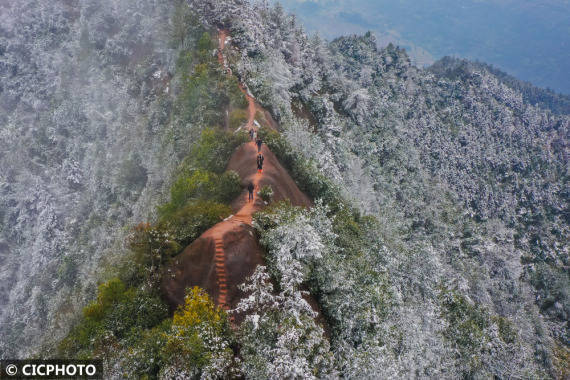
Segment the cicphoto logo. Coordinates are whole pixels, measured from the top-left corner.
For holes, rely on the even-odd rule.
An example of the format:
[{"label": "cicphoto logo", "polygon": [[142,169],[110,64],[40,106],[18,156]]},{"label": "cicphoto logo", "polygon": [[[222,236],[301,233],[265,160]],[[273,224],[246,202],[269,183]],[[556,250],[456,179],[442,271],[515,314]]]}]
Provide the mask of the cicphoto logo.
[{"label": "cicphoto logo", "polygon": [[103,368],[101,360],[2,360],[0,363],[0,379],[39,379],[43,378],[56,379],[103,379]]}]

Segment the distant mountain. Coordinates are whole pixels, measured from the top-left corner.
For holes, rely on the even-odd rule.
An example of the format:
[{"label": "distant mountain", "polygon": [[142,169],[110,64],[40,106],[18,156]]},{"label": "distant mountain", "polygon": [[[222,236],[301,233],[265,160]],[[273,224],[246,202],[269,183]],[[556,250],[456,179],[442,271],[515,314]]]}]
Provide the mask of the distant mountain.
[{"label": "distant mountain", "polygon": [[482,1],[470,0],[466,1],[438,0],[417,1],[409,0],[398,1],[336,0],[321,1],[307,0],[279,0],[287,9],[293,11],[310,31],[316,31],[330,39],[346,34],[361,33],[371,30],[378,35],[381,46],[385,46],[387,41],[406,48],[411,54],[412,60],[419,65],[428,64],[444,56],[452,56],[488,62],[517,77],[540,87],[547,87],[570,95],[570,77],[568,71],[570,61],[570,2],[562,0],[535,1],[495,0]]},{"label": "distant mountain", "polygon": [[551,110],[554,114],[570,115],[570,96],[566,95],[558,94],[551,90],[539,88],[528,82],[522,81],[508,74],[493,66],[488,64],[449,57],[444,57],[429,67],[429,71],[452,80],[457,79],[464,79],[468,74],[474,70],[484,70],[496,76],[500,82],[521,93],[525,102],[528,104],[537,106],[541,108]]}]

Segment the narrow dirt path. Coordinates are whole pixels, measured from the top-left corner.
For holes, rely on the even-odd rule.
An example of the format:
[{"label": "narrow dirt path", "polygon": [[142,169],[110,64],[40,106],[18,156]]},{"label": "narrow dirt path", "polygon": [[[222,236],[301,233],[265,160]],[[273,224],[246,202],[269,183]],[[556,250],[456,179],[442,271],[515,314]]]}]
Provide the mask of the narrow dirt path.
[{"label": "narrow dirt path", "polygon": [[[233,205],[235,210],[239,207],[238,212],[219,223],[204,233],[201,237],[213,239],[215,250],[214,255],[216,282],[218,289],[216,303],[225,310],[230,310],[230,304],[228,301],[228,274],[226,270],[226,256],[223,239],[224,236],[232,231],[237,232],[243,229],[243,225],[251,226],[253,213],[263,208],[258,200],[256,195],[254,195],[254,201],[243,203],[243,194],[235,200]],[[246,181],[254,183],[254,189],[259,189],[259,185],[262,175],[256,172],[253,176],[248,176]],[[243,152],[249,156],[251,162],[251,152]],[[253,165],[249,161],[248,165]],[[247,145],[252,145],[252,142]]]},{"label": "narrow dirt path", "polygon": [[[263,252],[257,241],[252,223],[252,215],[266,206],[257,194],[262,186],[270,185],[274,192],[274,201],[289,199],[293,205],[310,207],[313,203],[298,187],[287,171],[282,166],[275,155],[263,144],[261,152],[265,157],[263,173],[259,173],[256,166],[257,148],[254,142],[249,142],[236,149],[229,161],[227,169],[236,171],[241,179],[241,184],[245,189],[249,183],[253,183],[255,189],[253,202],[248,200],[247,189],[231,204],[234,214],[206,231],[180,254],[174,258],[164,274],[161,287],[164,295],[173,310],[184,302],[186,289],[198,285],[207,291],[221,308],[228,310],[237,304],[243,295],[237,286],[245,281],[247,277],[252,275],[257,266],[264,263]],[[255,101],[244,86],[239,85],[248,101],[248,122],[247,127],[256,129],[255,116],[257,111],[265,112]],[[231,75],[231,71],[227,65],[223,52],[228,35],[226,31],[220,29],[218,59]]]},{"label": "narrow dirt path", "polygon": [[257,127],[255,125],[255,118],[257,109],[255,100],[254,99],[249,93],[249,92],[240,82],[240,88],[246,97],[248,102],[248,118],[247,129],[253,128]]},{"label": "narrow dirt path", "polygon": [[[276,129],[277,124],[272,118],[270,113],[263,109],[255,100],[255,99],[244,84],[240,82],[239,85],[240,89],[247,99],[248,105],[248,120],[246,125],[246,129],[257,128],[255,124],[255,119],[257,112],[260,112],[265,118],[271,128]],[[226,71],[227,75],[232,75],[232,71],[223,53],[229,38],[229,32],[224,29],[220,29],[218,33],[218,62]]]},{"label": "narrow dirt path", "polygon": [[225,267],[225,256],[223,242],[221,238],[218,236],[214,238],[215,246],[215,252],[214,257],[216,269],[217,283],[219,290],[218,298],[217,302],[219,306],[225,309],[228,307],[227,302],[227,281]]},{"label": "narrow dirt path", "polygon": [[223,54],[223,51],[225,47],[228,36],[228,32],[227,31],[222,29],[223,30],[219,30],[218,39],[218,53],[217,53],[219,65],[228,71],[226,72],[230,75],[232,74],[231,70],[228,65]]},{"label": "narrow dirt path", "polygon": [[[231,226],[226,223],[221,223],[214,227],[210,232],[215,243],[215,252],[214,256],[218,290],[217,304],[225,310],[229,310],[230,306],[227,300],[227,276],[225,264],[226,259],[222,237],[228,232],[235,228],[235,223],[251,225],[252,221],[252,214],[256,211],[253,205],[254,203],[248,201],[238,212],[235,216],[231,216],[227,221],[233,224]],[[218,40],[219,45],[218,50],[218,60],[220,65],[225,68],[228,75],[232,75],[232,71],[227,62],[223,53],[228,39],[228,32],[223,29],[219,31]],[[248,121],[246,127],[248,130],[255,127],[256,103],[245,87],[240,82],[240,88],[246,97],[248,104]],[[259,177],[257,175],[253,182],[255,189],[258,189]]]},{"label": "narrow dirt path", "polygon": [[242,186],[253,183],[256,188],[253,202],[248,202],[248,191],[244,190],[231,204],[234,214],[205,232],[174,259],[166,269],[161,286],[164,295],[172,310],[184,302],[186,287],[199,286],[207,291],[219,306],[227,310],[235,306],[243,295],[236,286],[245,281],[247,277],[252,275],[257,265],[264,264],[264,254],[255,236],[255,231],[252,225],[252,215],[266,206],[256,192],[264,185],[271,185],[274,192],[274,201],[289,199],[295,206],[310,207],[313,203],[297,186],[286,170],[282,166],[276,157],[266,146],[261,147],[265,159],[263,173],[258,173],[256,166],[257,147],[252,141],[241,146],[235,151],[230,159],[227,169],[236,171],[240,176]]}]

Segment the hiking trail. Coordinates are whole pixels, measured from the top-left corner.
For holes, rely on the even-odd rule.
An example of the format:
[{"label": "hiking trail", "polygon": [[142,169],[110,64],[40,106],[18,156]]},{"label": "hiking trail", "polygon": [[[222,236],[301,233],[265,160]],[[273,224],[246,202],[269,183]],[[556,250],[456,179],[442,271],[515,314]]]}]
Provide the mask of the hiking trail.
[{"label": "hiking trail", "polygon": [[[241,128],[249,129],[252,128],[257,129],[258,125],[255,119],[257,112],[260,112],[266,120],[271,128],[277,129],[277,124],[273,119],[269,112],[258,105],[248,88],[240,81],[239,84],[239,88],[246,98],[248,103],[248,120],[246,125]],[[228,75],[233,75],[232,71],[223,52],[227,44],[230,39],[228,31],[220,28],[218,36],[218,51],[217,55],[219,64],[223,67]]]},{"label": "hiking trail", "polygon": [[[257,265],[264,264],[263,252],[257,241],[252,223],[252,215],[266,205],[257,194],[261,187],[269,185],[273,188],[275,201],[289,199],[293,205],[307,207],[312,205],[311,200],[299,189],[294,181],[266,145],[262,145],[261,152],[265,158],[262,174],[258,172],[256,167],[257,145],[252,141],[239,146],[231,157],[226,169],[236,171],[240,176],[242,188],[246,188],[250,182],[254,185],[254,201],[248,201],[248,190],[244,190],[231,204],[234,214],[207,230],[181,253],[175,257],[166,270],[161,286],[164,294],[172,310],[184,303],[184,299],[186,288],[199,286],[207,291],[212,297],[217,305],[226,311],[234,307],[243,295],[237,286],[244,282],[246,278],[252,275]],[[269,114],[256,103],[244,84],[239,84],[248,102],[248,122],[246,128],[258,128],[254,117],[258,111]],[[231,75],[231,70],[227,67],[223,51],[228,36],[226,31],[220,29],[218,59]],[[266,118],[267,123],[272,123]]]}]

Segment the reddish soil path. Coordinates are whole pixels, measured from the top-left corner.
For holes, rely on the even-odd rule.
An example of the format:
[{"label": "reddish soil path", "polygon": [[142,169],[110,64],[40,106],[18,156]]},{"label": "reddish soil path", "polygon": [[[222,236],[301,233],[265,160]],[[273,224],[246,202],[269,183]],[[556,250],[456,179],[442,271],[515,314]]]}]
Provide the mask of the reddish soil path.
[{"label": "reddish soil path", "polygon": [[214,237],[215,247],[214,262],[215,260],[215,268],[217,280],[217,284],[219,288],[218,300],[217,301],[218,305],[226,310],[228,308],[227,301],[227,283],[225,267],[225,256],[223,242],[219,236]]},{"label": "reddish soil path", "polygon": [[[263,174],[258,174],[256,166],[257,146],[252,142],[241,146],[230,159],[227,169],[232,170],[237,172],[242,180],[242,186],[247,186],[251,181],[257,189],[269,184],[273,189],[275,201],[290,199],[292,204],[311,208],[312,204],[310,198],[300,191],[294,180],[290,176],[286,169],[282,166],[277,158],[266,145],[262,145],[261,152],[265,158],[263,168]],[[238,197],[232,204],[232,208],[237,211],[236,215],[251,214],[259,210],[264,206],[262,201],[256,196],[254,204],[247,204],[247,192],[245,192],[243,197]]]},{"label": "reddish soil path", "polygon": [[218,61],[220,65],[221,66],[227,70],[228,74],[232,75],[231,74],[231,70],[227,64],[224,56],[223,53],[228,35],[228,31],[221,29],[223,30],[219,30],[218,37],[218,41],[219,43],[217,57],[218,55]]},{"label": "reddish soil path", "polygon": [[[247,99],[248,105],[248,120],[245,129],[256,128],[255,121],[256,113],[259,111],[265,118],[271,128],[276,129],[277,125],[270,115],[270,113],[263,109],[255,100],[255,99],[244,84],[240,82],[239,85],[240,89]],[[228,31],[224,29],[220,29],[218,33],[218,62],[226,71],[228,75],[232,75],[232,71],[227,62],[223,52],[224,52],[229,35]]]},{"label": "reddish soil path", "polygon": [[[256,193],[253,202],[248,202],[248,193],[246,189],[232,204],[235,214],[205,232],[172,261],[163,277],[162,286],[163,293],[172,310],[183,303],[186,288],[196,286],[204,288],[213,298],[218,305],[226,310],[235,306],[243,294],[237,288],[248,276],[252,275],[257,265],[263,264],[263,250],[259,247],[252,224],[252,214],[266,206]],[[256,167],[257,148],[252,141],[239,147],[232,156],[228,165],[228,170],[235,170],[240,175],[243,185],[253,182],[257,190],[265,185],[271,185],[274,191],[274,200],[290,199],[295,206],[311,207],[311,201],[297,186],[286,170],[282,167],[275,156],[266,146],[261,147],[265,158],[263,174],[258,173]]]},{"label": "reddish soil path", "polygon": [[243,84],[240,83],[240,88],[246,97],[248,102],[248,122],[246,126],[248,128],[246,129],[255,128],[255,122],[254,124],[257,109],[257,105],[254,99],[249,93],[249,91],[245,88]]},{"label": "reddish soil path", "polygon": [[[246,188],[249,183],[253,183],[255,190],[254,201],[248,202],[248,191],[246,190],[232,203],[233,215],[206,231],[173,260],[164,274],[161,286],[164,295],[172,310],[183,304],[186,288],[199,286],[207,291],[221,308],[227,310],[235,306],[243,294],[236,286],[244,282],[246,278],[252,275],[257,266],[264,263],[263,252],[258,243],[252,225],[252,215],[263,208],[266,204],[256,195],[260,188],[270,184],[274,193],[274,201],[289,199],[293,205],[309,207],[313,204],[305,194],[301,192],[289,174],[281,165],[276,157],[265,145],[261,151],[265,158],[263,173],[258,173],[256,164],[257,148],[253,141],[239,146],[230,159],[227,169],[236,171],[240,175],[242,187]],[[258,109],[268,115],[255,101],[244,85],[240,86],[248,101],[248,121],[247,128],[256,128],[254,121]],[[218,59],[231,75],[231,71],[227,66],[223,53],[228,32],[220,29]],[[266,116],[267,120],[274,125],[273,120]]]}]

